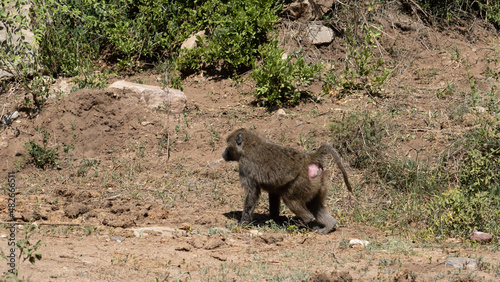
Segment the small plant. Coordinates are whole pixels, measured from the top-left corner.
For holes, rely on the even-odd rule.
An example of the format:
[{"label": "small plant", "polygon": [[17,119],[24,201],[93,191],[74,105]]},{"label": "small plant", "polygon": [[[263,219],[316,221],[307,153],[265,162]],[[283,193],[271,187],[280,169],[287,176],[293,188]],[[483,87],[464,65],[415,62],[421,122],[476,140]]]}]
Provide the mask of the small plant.
[{"label": "small plant", "polygon": [[55,149],[51,149],[47,148],[47,145],[50,134],[44,129],[37,128],[37,131],[43,134],[43,146],[41,146],[35,142],[31,140],[27,143],[25,143],[25,148],[28,153],[31,157],[31,161],[33,162],[35,166],[39,168],[44,169],[46,165],[55,166],[56,164],[56,160],[58,156],[57,147]]},{"label": "small plant", "polygon": [[497,235],[500,231],[500,227],[497,222],[500,222],[500,213],[498,208],[500,203],[497,198],[493,198],[486,192],[480,192],[472,194],[468,194],[459,188],[455,189],[437,196],[429,204],[429,217],[428,221],[429,227],[435,234],[448,235],[468,236],[474,229],[481,230],[486,230]]},{"label": "small plant", "polygon": [[105,72],[99,71],[91,71],[91,67],[89,67],[81,70],[80,74],[72,81],[76,84],[76,88],[79,89],[92,88],[101,89],[107,87],[108,72],[104,71]]},{"label": "small plant", "polygon": [[23,258],[23,261],[29,260],[33,264],[38,260],[42,260],[42,256],[38,249],[42,244],[42,240],[38,240],[34,245],[30,240],[30,237],[33,235],[37,225],[27,225],[24,233],[25,237],[17,242],[17,247],[19,248],[20,252],[19,258]]},{"label": "small plant", "polygon": [[379,95],[385,82],[390,74],[392,73],[392,69],[385,69],[385,60],[381,57],[376,58],[372,50],[376,47],[376,41],[381,36],[381,32],[370,26],[363,24],[361,27],[361,31],[364,35],[361,40],[357,37],[357,33],[354,29],[355,25],[348,25],[347,37],[345,41],[347,50],[344,72],[339,76],[334,73],[333,69],[325,76],[325,80],[323,84],[323,93],[331,95],[335,95],[340,98],[346,94],[354,90],[364,90],[371,95]]},{"label": "small plant", "polygon": [[323,67],[321,64],[317,64],[307,63],[300,52],[296,52],[284,58],[285,51],[278,46],[278,40],[274,40],[268,44],[265,44],[260,50],[263,63],[252,71],[251,76],[255,81],[257,86],[255,95],[264,106],[273,107],[287,105],[296,105],[305,94],[304,87],[308,86]]}]

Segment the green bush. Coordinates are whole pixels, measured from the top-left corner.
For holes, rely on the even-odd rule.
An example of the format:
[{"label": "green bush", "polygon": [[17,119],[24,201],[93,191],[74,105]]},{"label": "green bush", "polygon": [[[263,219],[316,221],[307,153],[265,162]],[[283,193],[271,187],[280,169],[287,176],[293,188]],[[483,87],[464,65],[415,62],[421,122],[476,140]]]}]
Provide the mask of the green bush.
[{"label": "green bush", "polygon": [[117,63],[122,69],[141,67],[145,62],[153,62],[177,57],[181,43],[193,33],[204,29],[207,33],[207,38],[201,47],[183,51],[178,61],[178,68],[184,70],[206,68],[223,68],[236,69],[252,67],[258,52],[258,46],[267,40],[267,34],[278,19],[278,13],[281,9],[280,1],[272,0],[261,1],[253,0],[249,1],[237,0],[231,1],[209,0],[204,1],[158,0],[125,1],[69,0],[63,1],[49,0],[33,0],[33,20],[35,32],[42,56],[42,61],[54,75],[63,74],[71,76],[80,76],[94,71],[92,62],[102,57]]},{"label": "green bush", "polygon": [[103,55],[108,59],[115,60],[123,69],[137,66],[140,60],[157,60],[173,53],[180,44],[196,27],[193,23],[197,22],[196,18],[189,19],[197,5],[191,1],[164,1],[152,0],[130,1],[101,1],[93,0],[89,1],[73,0],[61,1],[51,0],[43,1],[35,0],[33,8],[34,14],[35,31],[45,63],[54,73],[63,73],[71,76],[80,75],[82,64],[95,60]]},{"label": "green bush", "polygon": [[480,128],[465,134],[460,147],[450,155],[459,155],[461,149],[466,151],[463,158],[460,162],[458,185],[453,190],[435,196],[434,200],[429,203],[429,228],[435,233],[446,235],[468,236],[474,229],[500,235],[500,126],[496,122],[490,125],[486,123]]},{"label": "green bush", "polygon": [[300,52],[293,53],[284,58],[285,51],[278,46],[278,40],[274,40],[268,44],[263,45],[260,51],[262,59],[262,63],[251,72],[250,76],[256,81],[256,89],[255,96],[264,106],[273,107],[287,105],[296,105],[305,94],[303,87],[308,86],[323,67],[321,64],[317,64],[307,63]]},{"label": "green bush", "polygon": [[279,18],[277,13],[281,10],[280,1],[272,0],[237,0],[225,2],[218,0],[210,0],[202,4],[196,12],[200,23],[198,28],[208,31],[207,39],[199,43],[199,47],[182,51],[178,62],[180,70],[189,71],[211,68],[220,69],[227,71],[244,70],[252,68],[259,53],[259,46],[268,41],[267,35],[273,28]]},{"label": "green bush", "polygon": [[29,29],[30,20],[23,11],[27,2],[21,0],[17,1],[3,1],[0,5],[0,21],[4,26],[3,30],[6,34],[6,40],[0,43],[0,69],[13,75],[13,80],[25,89],[24,106],[27,110],[36,112],[40,111],[49,95],[49,88],[52,83],[52,77],[44,75],[46,71],[40,59],[40,55],[34,45],[36,45],[25,40],[25,35],[24,31]]},{"label": "green bush", "polygon": [[471,234],[473,230],[477,230],[489,232],[497,235],[500,234],[500,202],[498,197],[492,197],[486,192],[479,192],[472,194],[467,194],[462,189],[458,188],[437,196],[428,204],[429,217],[428,221],[429,227],[434,233],[447,236],[452,235],[465,237]]},{"label": "green bush", "polygon": [[488,192],[491,196],[500,198],[500,126],[491,130],[486,127],[482,127],[467,134],[465,140],[469,147],[460,170],[460,186],[463,191],[470,195],[480,192]]}]

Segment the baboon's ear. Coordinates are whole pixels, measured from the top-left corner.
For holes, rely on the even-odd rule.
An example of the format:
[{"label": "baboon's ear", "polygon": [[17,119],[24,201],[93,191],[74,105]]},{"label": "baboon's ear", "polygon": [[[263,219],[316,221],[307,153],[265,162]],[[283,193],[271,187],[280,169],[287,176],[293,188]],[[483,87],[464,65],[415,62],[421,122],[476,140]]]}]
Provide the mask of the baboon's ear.
[{"label": "baboon's ear", "polygon": [[236,143],[238,146],[242,146],[241,145],[243,141],[243,138],[241,133],[239,133],[236,137]]}]

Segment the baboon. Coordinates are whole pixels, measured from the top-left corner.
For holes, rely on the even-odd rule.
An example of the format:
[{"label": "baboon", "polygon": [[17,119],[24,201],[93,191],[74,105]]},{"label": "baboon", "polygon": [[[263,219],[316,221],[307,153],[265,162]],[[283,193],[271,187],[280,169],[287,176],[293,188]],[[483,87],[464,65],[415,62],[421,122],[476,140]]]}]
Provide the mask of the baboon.
[{"label": "baboon", "polygon": [[321,234],[326,234],[331,231],[337,222],[329,213],[324,204],[327,194],[327,178],[323,172],[323,162],[326,155],[331,154],[334,158],[343,175],[344,181],[349,191],[353,192],[348,177],[338,154],[331,145],[325,144],[313,153],[302,152],[292,148],[274,144],[257,134],[242,128],[230,134],[227,139],[227,147],[221,156],[226,161],[239,161],[239,174],[241,185],[246,189],[246,197],[240,223],[245,224],[250,223],[262,189],[269,193],[269,208],[271,218],[275,219],[279,218],[280,199],[282,199],[288,208],[299,217],[306,225],[314,219],[324,227],[317,231]]}]

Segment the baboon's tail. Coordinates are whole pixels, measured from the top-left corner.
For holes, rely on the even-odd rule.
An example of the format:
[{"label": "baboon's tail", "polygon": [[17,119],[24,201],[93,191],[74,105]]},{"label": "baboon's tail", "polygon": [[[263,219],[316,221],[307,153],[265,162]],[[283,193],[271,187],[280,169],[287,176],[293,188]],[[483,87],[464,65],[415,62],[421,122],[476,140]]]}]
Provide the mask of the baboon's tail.
[{"label": "baboon's tail", "polygon": [[344,167],[342,163],[339,155],[332,145],[326,144],[325,144],[320,147],[316,153],[319,155],[326,154],[324,153],[329,153],[333,156],[336,163],[343,175],[344,181],[346,185],[348,190],[352,193],[352,188],[349,181],[348,176]]}]

